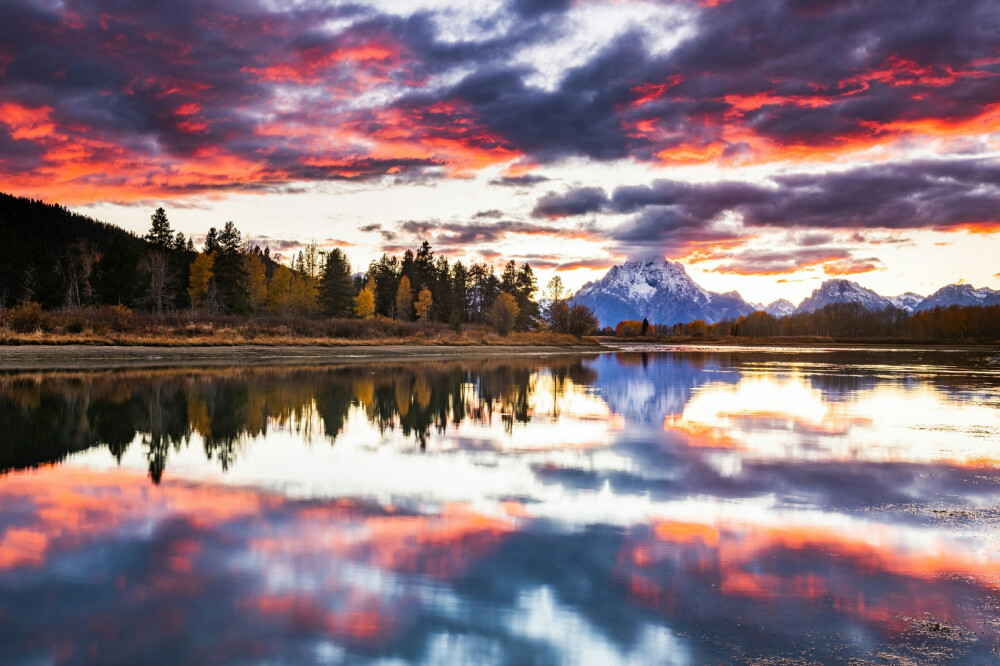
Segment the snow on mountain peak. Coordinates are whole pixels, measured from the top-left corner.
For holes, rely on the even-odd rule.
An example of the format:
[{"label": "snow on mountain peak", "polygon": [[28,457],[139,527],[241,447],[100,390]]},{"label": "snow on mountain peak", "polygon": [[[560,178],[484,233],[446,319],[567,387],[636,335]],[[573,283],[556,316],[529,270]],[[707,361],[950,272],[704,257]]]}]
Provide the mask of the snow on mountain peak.
[{"label": "snow on mountain peak", "polygon": [[738,293],[716,294],[707,291],[694,282],[681,264],[661,259],[631,261],[612,267],[604,277],[597,281],[588,283],[574,296],[573,301],[592,307],[602,325],[614,325],[625,319],[647,319],[654,323],[675,323],[701,319],[712,322],[729,317],[736,317],[752,312],[752,307],[746,304]]},{"label": "snow on mountain peak", "polygon": [[795,313],[811,312],[831,304],[840,303],[857,303],[870,310],[880,310],[894,306],[892,302],[872,290],[865,288],[855,282],[844,279],[832,279],[824,282],[807,298],[796,308]]}]

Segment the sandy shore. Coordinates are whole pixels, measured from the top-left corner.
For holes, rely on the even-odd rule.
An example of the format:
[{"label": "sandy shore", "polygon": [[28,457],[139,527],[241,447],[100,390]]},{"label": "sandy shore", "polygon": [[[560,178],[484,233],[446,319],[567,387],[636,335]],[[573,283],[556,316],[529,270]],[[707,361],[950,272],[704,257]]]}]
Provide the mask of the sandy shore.
[{"label": "sandy shore", "polygon": [[578,354],[596,354],[613,350],[594,346],[446,346],[427,346],[405,345],[322,347],[298,346],[161,347],[62,345],[33,345],[29,346],[0,346],[0,371],[96,369],[108,368],[251,365],[307,365],[381,360],[390,361],[450,359],[515,358]]}]

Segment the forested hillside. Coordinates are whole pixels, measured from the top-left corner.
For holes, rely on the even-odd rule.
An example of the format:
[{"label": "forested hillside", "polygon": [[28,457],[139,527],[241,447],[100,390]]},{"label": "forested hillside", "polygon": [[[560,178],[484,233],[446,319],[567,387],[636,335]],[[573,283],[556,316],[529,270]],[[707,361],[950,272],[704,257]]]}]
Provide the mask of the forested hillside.
[{"label": "forested hillside", "polygon": [[493,326],[500,333],[546,329],[579,335],[591,332],[597,325],[589,309],[565,302],[559,279],[552,281],[558,288],[544,313],[536,302],[537,282],[530,265],[508,261],[501,272],[484,263],[468,265],[435,255],[428,241],[400,256],[381,255],[362,273],[354,273],[344,252],[338,248],[322,250],[314,242],[307,245],[286,265],[274,260],[269,252],[242,235],[233,221],[207,231],[203,247],[198,252],[191,239],[172,229],[166,210],[159,208],[151,214],[149,231],[141,238],[116,227],[71,212],[62,207],[3,195],[0,207],[0,237],[3,241],[0,283],[0,309],[21,308],[11,321],[25,322],[19,327],[33,331],[42,310],[113,306],[154,313],[198,312],[201,316],[222,315],[358,319],[384,318],[408,322],[446,323],[455,330],[466,324]]}]

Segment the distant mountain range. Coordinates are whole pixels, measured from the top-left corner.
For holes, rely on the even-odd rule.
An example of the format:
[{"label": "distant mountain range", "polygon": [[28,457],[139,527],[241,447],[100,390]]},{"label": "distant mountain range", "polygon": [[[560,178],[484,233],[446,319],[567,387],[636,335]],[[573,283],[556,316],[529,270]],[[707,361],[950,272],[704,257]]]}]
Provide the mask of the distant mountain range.
[{"label": "distant mountain range", "polygon": [[911,312],[953,305],[1000,305],[1000,291],[984,288],[977,289],[965,284],[948,285],[927,297],[911,292],[891,297],[885,297],[852,281],[841,279],[828,280],[797,306],[785,299],[779,299],[765,306],[746,302],[737,291],[718,293],[705,290],[688,275],[681,264],[661,259],[632,261],[611,268],[602,279],[585,284],[572,298],[573,302],[589,306],[594,310],[602,326],[615,326],[619,321],[648,319],[651,323],[670,324],[700,319],[710,323],[744,316],[760,309],[776,317],[813,311],[834,303],[859,303],[867,309],[878,310],[893,307]]}]

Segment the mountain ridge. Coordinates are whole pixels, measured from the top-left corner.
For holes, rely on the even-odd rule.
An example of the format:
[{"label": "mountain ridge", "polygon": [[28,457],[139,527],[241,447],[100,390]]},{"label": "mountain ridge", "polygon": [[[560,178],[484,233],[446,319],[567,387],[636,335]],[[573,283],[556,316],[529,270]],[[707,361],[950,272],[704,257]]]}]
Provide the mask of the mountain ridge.
[{"label": "mountain ridge", "polygon": [[767,305],[749,303],[735,290],[722,293],[708,291],[695,282],[680,263],[663,259],[632,260],[614,266],[600,279],[586,283],[570,300],[591,307],[597,316],[601,326],[613,326],[621,321],[648,319],[650,323],[663,324],[685,323],[699,319],[711,324],[726,319],[736,319],[756,311],[764,311],[776,317],[812,312],[834,303],[858,303],[868,310],[880,310],[891,307],[910,313],[933,308],[954,305],[1000,305],[1000,292],[986,287],[976,289],[966,284],[954,284],[945,286],[926,297],[911,291],[890,297],[884,296],[853,281],[841,278],[826,280],[797,306],[786,299],[778,299]]}]

